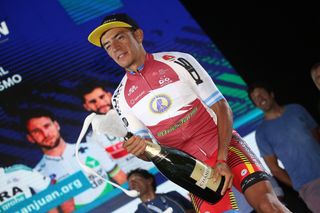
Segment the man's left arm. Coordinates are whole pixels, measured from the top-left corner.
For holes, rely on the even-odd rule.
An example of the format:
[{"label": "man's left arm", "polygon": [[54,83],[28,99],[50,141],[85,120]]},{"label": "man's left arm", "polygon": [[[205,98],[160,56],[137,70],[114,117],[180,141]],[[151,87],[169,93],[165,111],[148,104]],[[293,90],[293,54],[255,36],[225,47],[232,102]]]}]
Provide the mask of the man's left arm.
[{"label": "man's left arm", "polygon": [[185,74],[192,87],[202,101],[213,110],[216,115],[217,119],[218,135],[218,157],[217,159],[221,161],[217,163],[214,168],[216,172],[213,178],[217,179],[219,174],[225,177],[225,183],[221,193],[224,194],[227,188],[231,188],[232,184],[233,176],[229,167],[224,161],[227,161],[228,148],[232,135],[232,130],[233,123],[232,112],[227,101],[225,99],[219,90],[216,86],[211,77],[195,58],[188,54],[185,54],[184,57],[187,60],[183,62],[186,63],[193,69],[189,69]]},{"label": "man's left arm", "polygon": [[228,103],[225,99],[221,99],[210,107],[214,112],[215,113],[217,118],[218,136],[218,151],[217,162],[214,168],[217,172],[215,177],[213,178],[216,179],[218,174],[225,176],[225,183],[222,191],[221,194],[224,194],[227,189],[232,187],[233,175],[228,165],[226,164],[228,152],[228,147],[231,140],[232,134],[233,118],[231,108],[230,108]]}]

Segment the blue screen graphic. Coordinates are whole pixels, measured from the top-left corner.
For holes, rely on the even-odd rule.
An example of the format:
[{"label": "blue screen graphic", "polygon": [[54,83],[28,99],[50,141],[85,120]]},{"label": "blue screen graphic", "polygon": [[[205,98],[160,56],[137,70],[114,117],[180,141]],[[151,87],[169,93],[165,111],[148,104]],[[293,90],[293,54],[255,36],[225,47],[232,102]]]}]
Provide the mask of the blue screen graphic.
[{"label": "blue screen graphic", "polygon": [[[105,15],[122,12],[126,13],[137,21],[144,32],[144,47],[149,52],[174,51],[186,52],[192,54],[208,72],[229,103],[234,113],[234,126],[242,136],[252,131],[262,115],[251,103],[246,93],[246,84],[237,73],[229,62],[186,10],[179,1],[165,0],[159,1],[137,0],[133,1],[125,0],[49,0],[43,1],[31,0],[27,1],[9,0],[2,0],[0,5],[0,144],[1,166],[8,166],[16,164],[23,164],[32,168],[39,162],[43,155],[40,149],[27,141],[25,131],[19,117],[28,108],[38,106],[52,111],[56,116],[61,128],[61,134],[68,143],[75,143],[80,132],[83,121],[88,114],[83,108],[81,98],[75,94],[78,83],[82,81],[103,82],[108,90],[113,92],[125,73],[107,55],[104,50],[91,45],[86,39],[89,34],[102,20]],[[110,210],[118,208],[131,200],[118,189],[114,189],[88,205],[81,207],[77,210],[85,212],[101,206]],[[159,185],[166,180],[154,167],[149,170],[155,174]],[[128,187],[126,182],[123,186]],[[48,193],[52,192],[47,188]]]}]

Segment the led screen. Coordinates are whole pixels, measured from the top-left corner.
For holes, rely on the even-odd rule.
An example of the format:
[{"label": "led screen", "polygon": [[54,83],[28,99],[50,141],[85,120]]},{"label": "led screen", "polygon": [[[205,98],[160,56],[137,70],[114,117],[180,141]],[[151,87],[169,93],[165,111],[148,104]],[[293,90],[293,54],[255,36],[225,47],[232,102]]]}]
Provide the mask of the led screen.
[{"label": "led screen", "polygon": [[[78,84],[84,81],[103,82],[108,90],[113,92],[124,74],[123,70],[118,67],[107,55],[104,50],[93,46],[87,40],[88,35],[102,20],[105,15],[120,12],[124,12],[135,18],[144,32],[144,47],[149,52],[172,51],[180,51],[192,54],[208,72],[229,103],[234,113],[234,126],[243,136],[251,132],[261,117],[261,113],[251,103],[246,92],[246,84],[219,50],[214,43],[204,32],[179,1],[171,0],[154,1],[142,0],[131,1],[127,0],[51,0],[41,1],[31,0],[27,1],[3,0],[0,4],[0,135],[0,165],[3,167],[14,166],[0,171],[6,174],[17,175],[16,184],[11,188],[6,185],[0,187],[0,212],[13,209],[22,212],[28,212],[36,210],[46,211],[78,196],[90,189],[97,179],[92,180],[81,171],[69,171],[67,176],[61,181],[55,181],[57,169],[53,166],[51,174],[47,178],[52,181],[50,185],[28,193],[24,187],[34,184],[40,186],[42,180],[29,182],[33,177],[33,169],[43,157],[43,153],[37,145],[31,143],[27,140],[25,128],[20,119],[21,115],[33,107],[40,107],[51,111],[56,117],[59,124],[61,135],[67,143],[74,144],[80,132],[83,121],[89,113],[83,108],[81,98],[76,94]],[[91,202],[77,206],[77,211],[84,212],[100,208],[112,211],[117,209],[132,200],[119,190],[111,187],[103,193],[96,196]],[[152,164],[147,163],[142,165],[156,176],[159,185],[167,181]],[[136,166],[128,163],[127,171]],[[25,177],[31,176],[26,180],[20,180],[21,174]],[[86,163],[97,163],[93,158]],[[123,183],[122,187],[127,188],[127,183]],[[7,184],[1,180],[0,185]]]}]

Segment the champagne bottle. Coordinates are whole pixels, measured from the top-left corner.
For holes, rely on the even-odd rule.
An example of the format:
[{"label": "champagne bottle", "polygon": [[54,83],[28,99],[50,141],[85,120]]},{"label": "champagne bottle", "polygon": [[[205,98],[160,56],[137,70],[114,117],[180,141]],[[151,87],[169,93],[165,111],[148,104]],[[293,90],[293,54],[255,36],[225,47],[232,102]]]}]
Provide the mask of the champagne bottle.
[{"label": "champagne bottle", "polygon": [[[189,191],[191,193],[213,204],[217,202],[222,198],[221,193],[225,180],[225,176],[220,176],[216,182],[213,182],[213,175],[214,171],[211,167],[196,159],[192,156],[185,152],[177,149],[157,144],[151,142],[147,142],[147,146],[145,152],[146,157],[151,160],[163,175],[173,182]],[[92,121],[92,125],[93,131],[102,134],[108,134],[119,137],[122,137],[126,140],[132,136],[132,133],[128,132],[119,118],[116,111],[112,109],[105,115],[96,115]]]},{"label": "champagne bottle", "polygon": [[[196,159],[192,156],[185,152],[180,150],[162,145],[154,144],[156,143],[147,142],[145,153],[146,157],[151,160],[162,174],[170,180],[180,186],[187,190],[191,193],[203,199],[212,204],[216,203],[222,198],[221,191],[224,185],[225,177],[223,176],[219,176],[217,181],[213,183],[213,175],[214,171],[211,167]],[[126,139],[130,138],[133,134],[128,133],[125,138]]]}]

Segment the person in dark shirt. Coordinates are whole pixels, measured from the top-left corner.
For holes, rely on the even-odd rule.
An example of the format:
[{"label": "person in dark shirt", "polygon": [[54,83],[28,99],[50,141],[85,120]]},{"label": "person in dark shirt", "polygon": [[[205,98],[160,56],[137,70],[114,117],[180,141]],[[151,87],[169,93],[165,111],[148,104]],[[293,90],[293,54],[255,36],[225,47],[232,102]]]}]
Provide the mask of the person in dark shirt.
[{"label": "person in dark shirt", "polygon": [[190,201],[176,191],[172,191],[165,193],[156,193],[156,186],[155,177],[146,170],[138,168],[129,172],[127,175],[130,189],[137,190],[140,194],[139,196],[142,202],[138,206],[136,213],[164,212],[171,207],[174,213],[194,213],[195,211]]}]

